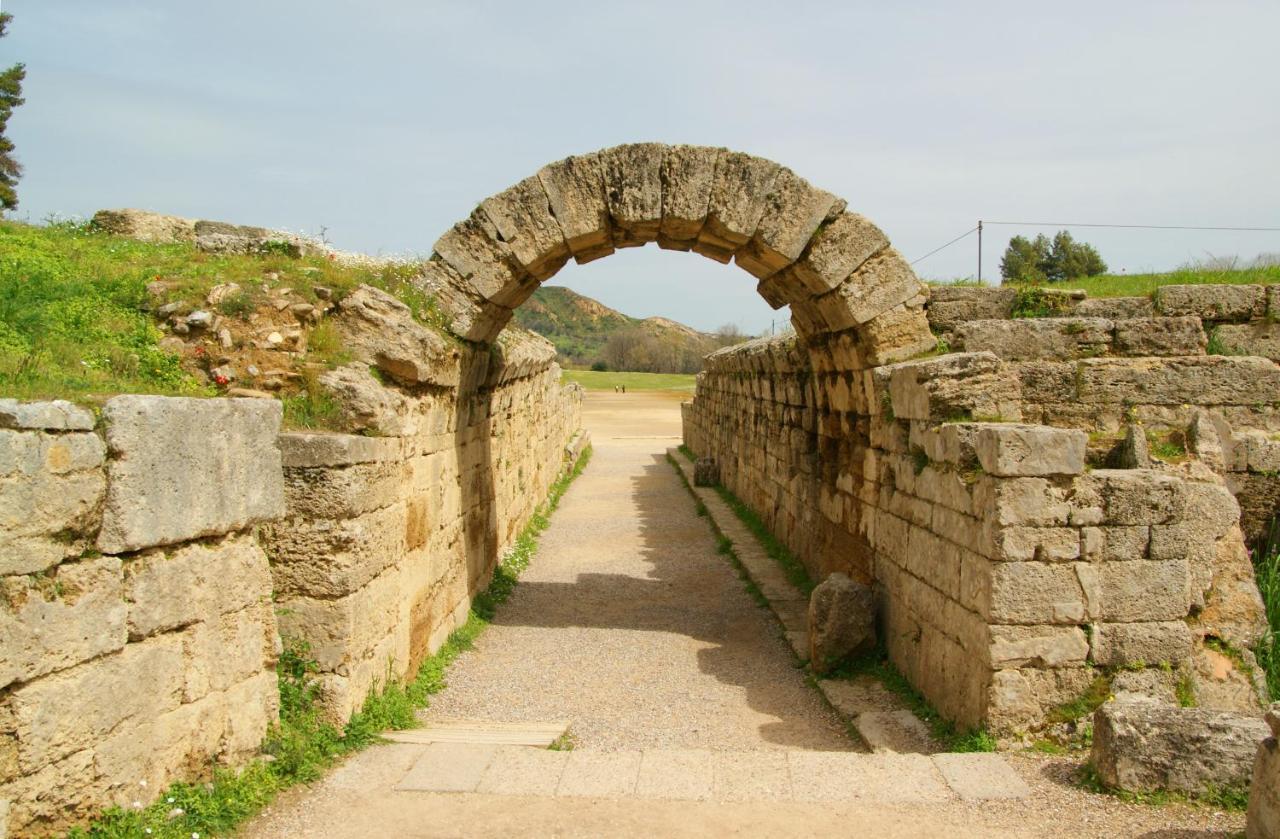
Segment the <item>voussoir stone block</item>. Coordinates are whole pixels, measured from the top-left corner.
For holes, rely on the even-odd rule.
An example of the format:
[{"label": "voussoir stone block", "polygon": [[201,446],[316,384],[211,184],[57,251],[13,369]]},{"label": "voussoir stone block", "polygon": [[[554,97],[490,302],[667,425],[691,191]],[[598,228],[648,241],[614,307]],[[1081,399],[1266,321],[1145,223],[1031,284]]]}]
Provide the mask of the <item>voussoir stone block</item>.
[{"label": "voussoir stone block", "polygon": [[518,263],[534,278],[540,281],[553,276],[568,260],[570,252],[559,224],[551,212],[549,201],[540,179],[535,175],[524,179],[515,185],[481,202],[481,209],[492,223]]},{"label": "voussoir stone block", "polygon": [[283,412],[279,401],[256,399],[205,399],[128,395],[109,399],[103,411],[109,455],[108,485],[97,546],[103,553],[122,553],[234,531],[282,516],[284,509],[281,457],[276,441]]},{"label": "voussoir stone block", "polygon": [[1070,475],[1080,474],[1084,471],[1087,434],[1082,431],[1029,425],[1003,424],[978,424],[973,441],[975,451],[983,470],[989,474],[1002,477]]},{"label": "voussoir stone block", "polygon": [[581,264],[613,253],[612,232],[604,186],[604,167],[599,152],[584,155],[572,156],[543,167],[538,174],[549,200],[550,206],[575,260]]},{"label": "voussoir stone block", "polygon": [[478,297],[506,308],[513,308],[526,299],[537,286],[537,281],[520,268],[509,244],[500,240],[500,234],[482,210],[477,210],[466,220],[456,224],[436,241],[433,251],[466,281]]},{"label": "voussoir stone block", "polygon": [[511,319],[513,311],[483,298],[470,282],[465,279],[438,254],[433,254],[431,258],[420,264],[420,273],[411,281],[429,296],[449,319],[449,331],[462,339],[475,342],[487,342],[496,337]]},{"label": "voussoir stone block", "polygon": [[613,225],[614,243],[617,247],[641,246],[657,239],[663,214],[663,196],[662,167],[670,147],[659,143],[637,143],[622,145],[603,150],[600,154],[604,169],[606,202]]},{"label": "voussoir stone block", "polygon": [[663,161],[660,172],[663,195],[662,217],[658,241],[659,247],[689,251],[705,223],[717,166],[724,149],[712,147],[685,145],[676,145],[670,147]]},{"label": "voussoir stone block", "polygon": [[739,152],[728,151],[722,154],[718,161],[709,201],[706,223],[700,232],[694,250],[719,261],[728,263],[734,252],[754,236],[766,211],[766,200],[781,169],[777,163]]},{"label": "voussoir stone block", "polygon": [[815,298],[815,303],[832,329],[839,330],[859,326],[927,291],[903,258],[893,248],[886,248],[867,260],[831,293]]},{"label": "voussoir stone block", "polygon": [[828,192],[816,188],[790,170],[783,167],[778,174],[767,198],[765,212],[754,235],[745,248],[737,252],[735,259],[738,265],[761,280],[794,263],[801,255],[820,225],[833,218],[845,208],[845,201]]},{"label": "voussoir stone block", "polygon": [[889,245],[889,241],[882,231],[868,219],[856,213],[845,211],[818,228],[802,257],[785,272],[804,286],[811,294],[819,295],[835,290],[869,259]]}]

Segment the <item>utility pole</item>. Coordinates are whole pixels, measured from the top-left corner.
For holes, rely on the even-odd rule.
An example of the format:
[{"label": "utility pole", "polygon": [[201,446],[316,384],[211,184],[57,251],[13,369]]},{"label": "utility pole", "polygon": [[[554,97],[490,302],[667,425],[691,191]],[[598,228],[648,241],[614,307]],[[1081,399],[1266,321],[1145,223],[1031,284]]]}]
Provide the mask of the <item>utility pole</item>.
[{"label": "utility pole", "polygon": [[977,280],[980,285],[982,281],[982,251],[983,223],[981,219],[977,223],[978,243],[978,261]]}]

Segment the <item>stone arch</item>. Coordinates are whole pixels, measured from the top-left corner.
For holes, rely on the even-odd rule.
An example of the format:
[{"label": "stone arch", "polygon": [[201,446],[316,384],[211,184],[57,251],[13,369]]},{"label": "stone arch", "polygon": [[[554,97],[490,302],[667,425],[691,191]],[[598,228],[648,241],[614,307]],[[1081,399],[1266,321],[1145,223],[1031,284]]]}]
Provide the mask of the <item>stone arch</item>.
[{"label": "stone arch", "polygon": [[655,242],[664,249],[692,251],[725,264],[732,261],[756,278],[758,292],[775,309],[790,304],[793,324],[802,343],[844,356],[831,359],[836,368],[857,369],[899,360],[934,347],[924,311],[927,290],[879,228],[863,216],[847,210],[845,200],[813,186],[791,170],[769,160],[718,147],[637,143],[617,146],[560,160],[481,202],[470,215],[438,238],[420,280],[445,311],[456,336],[475,342],[491,342],[511,318],[513,310],[571,259],[584,264],[624,248]]}]

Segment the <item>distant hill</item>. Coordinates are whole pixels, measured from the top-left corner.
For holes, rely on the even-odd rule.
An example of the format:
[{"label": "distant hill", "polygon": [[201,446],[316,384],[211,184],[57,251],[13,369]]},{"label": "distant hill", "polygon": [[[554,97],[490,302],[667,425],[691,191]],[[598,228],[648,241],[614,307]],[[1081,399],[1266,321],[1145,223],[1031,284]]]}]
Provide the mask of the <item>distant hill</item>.
[{"label": "distant hill", "polygon": [[656,317],[641,319],[629,316],[565,287],[543,286],[527,301],[515,310],[515,322],[546,337],[554,343],[564,364],[587,367],[603,363],[608,369],[674,373],[696,372],[701,370],[701,357],[726,343],[733,343],[715,335],[700,332],[688,326],[666,318]]}]

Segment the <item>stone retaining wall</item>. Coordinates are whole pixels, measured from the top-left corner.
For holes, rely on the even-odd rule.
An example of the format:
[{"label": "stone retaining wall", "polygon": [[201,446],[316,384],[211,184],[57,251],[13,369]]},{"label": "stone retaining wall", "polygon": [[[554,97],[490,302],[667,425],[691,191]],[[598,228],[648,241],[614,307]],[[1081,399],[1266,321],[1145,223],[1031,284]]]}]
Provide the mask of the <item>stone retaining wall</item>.
[{"label": "stone retaining wall", "polygon": [[0,399],[0,836],[57,833],[106,805],[146,801],[174,780],[201,776],[212,762],[234,763],[254,753],[277,715],[278,693],[274,669],[278,642],[268,561],[255,536],[255,526],[284,512],[280,457],[276,442],[281,414],[279,402],[255,400],[206,400],[124,396],[108,400],[99,421],[89,411],[61,402],[23,404]]},{"label": "stone retaining wall", "polygon": [[[991,353],[954,354],[856,371],[838,368],[839,347],[797,347],[791,339],[774,339],[723,350],[710,356],[693,401],[684,406],[685,440],[697,455],[717,458],[723,483],[758,512],[819,579],[837,569],[877,585],[884,636],[892,660],[942,713],[961,724],[1009,731],[1042,725],[1049,710],[1082,694],[1101,667],[1204,664],[1203,639],[1210,636],[1243,648],[1265,628],[1238,522],[1239,509],[1217,475],[1199,463],[1178,469],[1086,470],[1086,433],[1023,423],[1022,383]],[[1244,674],[1235,674],[1230,687],[1204,683],[1205,703],[1258,705]]]}]

